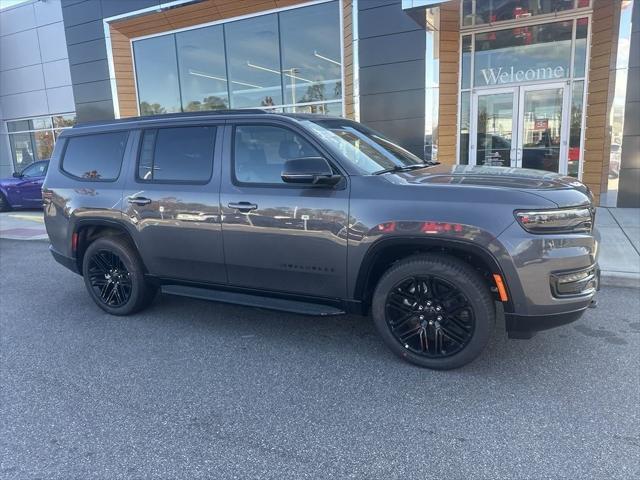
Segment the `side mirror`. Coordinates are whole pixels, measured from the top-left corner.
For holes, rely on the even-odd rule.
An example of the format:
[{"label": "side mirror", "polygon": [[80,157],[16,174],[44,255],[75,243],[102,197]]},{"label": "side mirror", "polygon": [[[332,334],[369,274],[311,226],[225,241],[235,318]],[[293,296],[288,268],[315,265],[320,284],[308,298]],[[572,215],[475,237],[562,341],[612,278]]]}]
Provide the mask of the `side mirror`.
[{"label": "side mirror", "polygon": [[285,162],[281,176],[282,180],[286,183],[317,185],[325,185],[332,186],[338,183],[342,177],[334,174],[331,167],[325,158],[319,157],[304,157],[302,158],[290,159]]},{"label": "side mirror", "polygon": [[14,178],[22,178],[23,176],[21,172],[14,172],[13,175]]}]

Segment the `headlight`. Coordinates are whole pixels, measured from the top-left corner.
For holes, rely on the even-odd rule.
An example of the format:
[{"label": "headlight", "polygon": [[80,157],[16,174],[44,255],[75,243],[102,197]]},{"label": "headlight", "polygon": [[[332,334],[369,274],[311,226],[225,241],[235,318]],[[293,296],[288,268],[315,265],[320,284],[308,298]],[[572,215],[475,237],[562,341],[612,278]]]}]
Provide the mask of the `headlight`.
[{"label": "headlight", "polygon": [[531,211],[514,211],[517,220],[524,229],[531,233],[540,234],[567,233],[572,233],[591,232],[593,227],[593,213],[591,208],[587,207],[579,207],[575,208]]}]

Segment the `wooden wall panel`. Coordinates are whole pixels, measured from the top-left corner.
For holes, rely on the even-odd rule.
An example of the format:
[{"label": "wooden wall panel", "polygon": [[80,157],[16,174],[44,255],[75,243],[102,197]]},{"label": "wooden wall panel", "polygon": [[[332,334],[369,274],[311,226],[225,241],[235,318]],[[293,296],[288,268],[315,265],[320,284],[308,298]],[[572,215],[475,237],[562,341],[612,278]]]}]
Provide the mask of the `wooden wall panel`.
[{"label": "wooden wall panel", "polygon": [[344,81],[343,90],[343,99],[345,106],[345,117],[355,119],[354,81],[353,42],[353,35],[352,0],[343,0],[343,7],[342,15],[343,23],[343,43],[344,47],[343,58]]},{"label": "wooden wall panel", "polygon": [[459,84],[459,59],[460,37],[459,18],[460,14],[458,1],[452,1],[440,6],[440,27],[438,32],[439,38],[438,46],[439,50],[439,103],[438,122],[436,139],[438,148],[438,161],[444,164],[455,164],[457,160],[458,90]]},{"label": "wooden wall panel", "polygon": [[615,86],[615,65],[617,53],[618,26],[620,7],[620,0],[594,0],[590,42],[591,46],[587,94],[585,141],[584,145],[583,180],[593,192],[599,204],[600,194],[606,190],[608,180],[609,156],[611,140],[609,130],[610,118]]}]

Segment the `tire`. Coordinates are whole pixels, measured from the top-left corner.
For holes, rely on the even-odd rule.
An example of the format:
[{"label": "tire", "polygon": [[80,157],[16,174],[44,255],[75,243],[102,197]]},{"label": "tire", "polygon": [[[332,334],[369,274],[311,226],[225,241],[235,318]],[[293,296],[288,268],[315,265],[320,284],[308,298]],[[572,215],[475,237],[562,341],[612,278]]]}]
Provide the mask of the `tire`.
[{"label": "tire", "polygon": [[9,211],[11,210],[11,206],[8,201],[4,195],[5,194],[0,193],[0,212],[4,212]]},{"label": "tire", "polygon": [[149,305],[153,301],[158,289],[145,281],[143,264],[131,243],[121,236],[109,236],[100,238],[91,243],[84,254],[82,271],[86,287],[90,295],[98,306],[108,313],[121,316],[136,313]]},{"label": "tire", "polygon": [[395,353],[408,362],[427,368],[443,370],[461,367],[475,359],[484,350],[495,323],[495,307],[493,297],[485,280],[469,265],[453,257],[436,254],[425,254],[411,257],[397,263],[384,274],[378,283],[373,294],[372,309],[373,320],[386,345]]}]

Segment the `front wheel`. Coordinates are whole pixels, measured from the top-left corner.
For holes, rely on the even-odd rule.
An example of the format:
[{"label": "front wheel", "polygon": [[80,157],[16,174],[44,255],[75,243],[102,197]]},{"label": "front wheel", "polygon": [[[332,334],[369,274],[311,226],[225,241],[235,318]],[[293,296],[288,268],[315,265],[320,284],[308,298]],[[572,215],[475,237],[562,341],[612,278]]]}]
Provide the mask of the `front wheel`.
[{"label": "front wheel", "polygon": [[83,258],[83,274],[86,287],[89,293],[97,305],[108,313],[115,315],[126,315],[134,313],[146,307],[154,298],[157,290],[144,279],[144,271],[142,263],[134,247],[125,239],[119,236],[110,236],[97,239],[88,246]]},{"label": "front wheel", "polygon": [[0,212],[10,211],[11,210],[11,206],[8,201],[4,195],[5,194],[0,193]]},{"label": "front wheel", "polygon": [[374,292],[372,310],[374,322],[385,343],[395,353],[409,362],[432,369],[453,369],[469,363],[479,355],[486,345],[495,322],[495,310],[493,298],[485,281],[472,267],[456,258],[444,255],[426,254],[408,258],[391,267],[382,277]]}]

